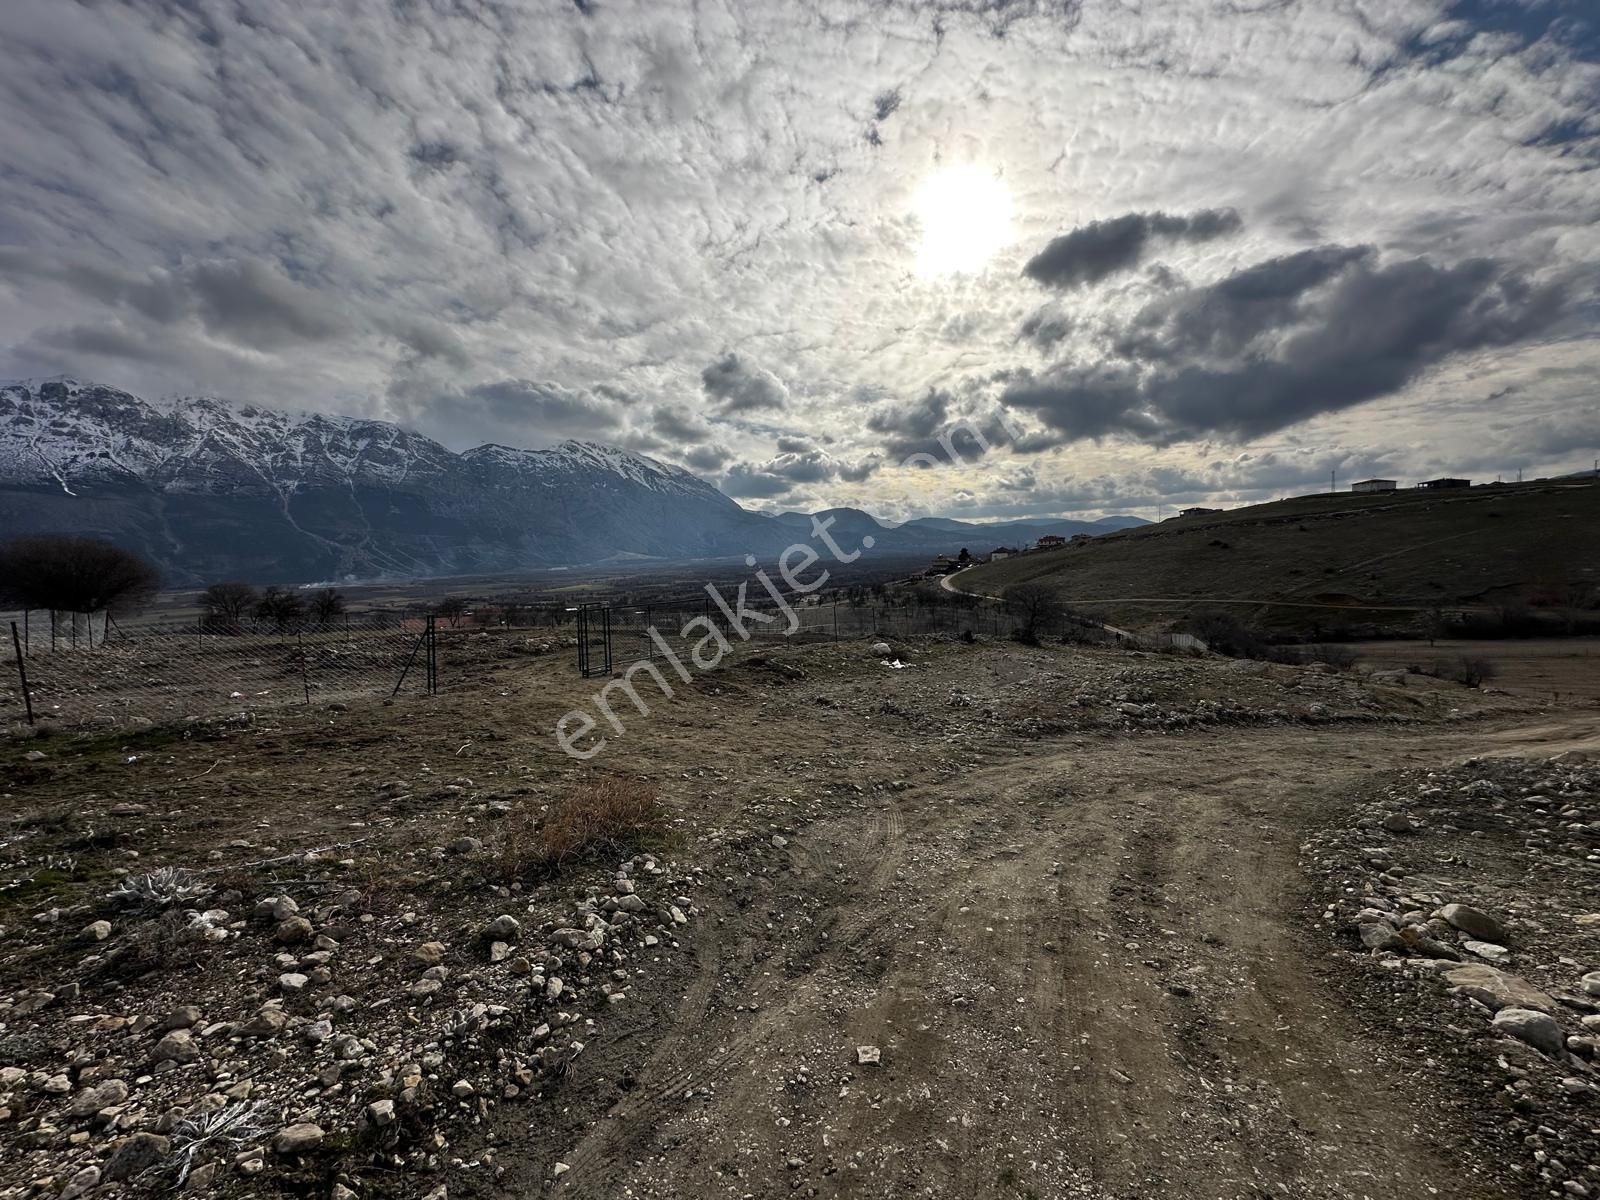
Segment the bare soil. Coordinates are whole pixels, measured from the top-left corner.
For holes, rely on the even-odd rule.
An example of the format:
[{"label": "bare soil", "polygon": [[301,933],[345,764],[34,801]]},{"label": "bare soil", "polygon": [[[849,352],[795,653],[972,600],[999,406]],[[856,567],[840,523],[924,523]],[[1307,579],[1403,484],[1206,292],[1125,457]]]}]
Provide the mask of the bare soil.
[{"label": "bare soil", "polygon": [[[1600,744],[1600,707],[1491,695],[1425,679],[1395,688],[1312,670],[1086,649],[926,641],[894,648],[908,667],[891,670],[861,642],[748,651],[639,716],[589,765],[563,756],[550,733],[558,716],[593,696],[562,656],[525,657],[503,639],[471,634],[445,646],[441,695],[102,738],[0,744],[0,796],[11,817],[0,911],[0,987],[14,996],[4,1033],[36,1032],[49,1054],[70,1062],[75,1016],[203,1006],[220,1046],[271,990],[271,941],[249,928],[211,957],[98,988],[75,936],[118,871],[171,864],[215,872],[246,899],[304,888],[306,851],[322,850],[312,875],[362,893],[330,985],[362,1002],[336,1024],[361,1033],[373,1000],[404,994],[410,946],[434,936],[456,948],[498,911],[547,929],[563,905],[605,890],[615,862],[586,864],[506,890],[491,868],[505,810],[547,802],[596,769],[652,781],[671,812],[671,829],[652,850],[693,909],[670,943],[628,958],[628,1003],[608,1004],[595,979],[572,1003],[585,1031],[581,1056],[504,1100],[487,1054],[477,1101],[427,1110],[443,1144],[372,1147],[335,1136],[309,1157],[246,1178],[225,1162],[209,1189],[242,1196],[273,1188],[324,1194],[335,1180],[361,1194],[525,1195],[543,1190],[576,1196],[1319,1197],[1546,1196],[1501,1109],[1483,1102],[1477,1050],[1398,1036],[1382,990],[1351,982],[1346,946],[1318,921],[1337,883],[1301,865],[1302,840],[1341,819],[1395,775],[1486,753],[1542,756]],[[71,1124],[21,1084],[0,1127],[0,1185],[66,1179],[109,1147],[101,1132],[69,1143]],[[299,1048],[261,1075],[284,1123],[308,1102],[333,1115],[380,1093],[381,1062],[305,1085],[324,1052]],[[516,983],[463,951],[450,987],[514,996]],[[15,998],[71,983],[83,989],[22,1017]],[[452,860],[442,848],[464,833],[483,839],[483,855]],[[204,1058],[182,1092],[195,1102],[216,1062]],[[1565,897],[1572,881],[1555,873],[1525,883]],[[146,806],[137,821],[108,816],[128,803]],[[466,1066],[439,1065],[442,1086]]]},{"label": "bare soil", "polygon": [[1449,664],[1463,657],[1486,659],[1493,667],[1492,686],[1558,703],[1564,699],[1600,700],[1600,638],[1576,637],[1559,639],[1397,641],[1354,643],[1351,647],[1365,664],[1386,669],[1404,669],[1414,664],[1428,669],[1437,664]]}]

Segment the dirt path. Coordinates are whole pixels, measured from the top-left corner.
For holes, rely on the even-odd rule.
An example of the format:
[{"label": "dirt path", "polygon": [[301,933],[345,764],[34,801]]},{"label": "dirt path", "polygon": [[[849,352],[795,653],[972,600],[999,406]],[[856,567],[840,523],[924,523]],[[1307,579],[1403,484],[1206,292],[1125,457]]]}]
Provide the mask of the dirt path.
[{"label": "dirt path", "polygon": [[[548,1149],[569,1167],[558,1190],[577,1196],[902,1196],[1469,1197],[1505,1194],[1481,1180],[1469,1132],[1444,1120],[1405,1043],[1365,1026],[1320,979],[1295,857],[1301,831],[1375,772],[1493,750],[1542,753],[1595,741],[1593,715],[1471,732],[1301,729],[1210,733],[1172,740],[1077,739],[994,760],[943,783],[884,790],[851,811],[822,818],[787,841],[787,870],[744,904],[728,903],[699,929],[696,975],[652,1056],[630,1068],[637,1082],[576,1145]],[[857,1045],[880,1047],[881,1065],[856,1065]]]}]

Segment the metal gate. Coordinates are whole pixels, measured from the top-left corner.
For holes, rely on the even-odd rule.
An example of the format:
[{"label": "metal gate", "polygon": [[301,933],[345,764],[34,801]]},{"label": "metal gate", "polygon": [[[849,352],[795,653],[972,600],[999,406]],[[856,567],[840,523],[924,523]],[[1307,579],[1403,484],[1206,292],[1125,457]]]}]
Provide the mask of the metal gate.
[{"label": "metal gate", "polygon": [[613,669],[611,614],[609,606],[602,604],[581,604],[577,611],[578,664],[582,677],[609,676]]}]

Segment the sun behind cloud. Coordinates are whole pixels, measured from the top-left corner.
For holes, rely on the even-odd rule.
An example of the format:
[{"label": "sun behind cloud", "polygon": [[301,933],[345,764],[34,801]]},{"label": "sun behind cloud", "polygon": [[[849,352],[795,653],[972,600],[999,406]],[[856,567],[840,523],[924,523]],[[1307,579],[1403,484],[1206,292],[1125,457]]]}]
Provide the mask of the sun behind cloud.
[{"label": "sun behind cloud", "polygon": [[923,233],[917,256],[917,273],[924,278],[981,271],[997,252],[1013,241],[1012,202],[1009,190],[996,171],[975,163],[941,167],[927,178],[915,194],[914,210]]}]

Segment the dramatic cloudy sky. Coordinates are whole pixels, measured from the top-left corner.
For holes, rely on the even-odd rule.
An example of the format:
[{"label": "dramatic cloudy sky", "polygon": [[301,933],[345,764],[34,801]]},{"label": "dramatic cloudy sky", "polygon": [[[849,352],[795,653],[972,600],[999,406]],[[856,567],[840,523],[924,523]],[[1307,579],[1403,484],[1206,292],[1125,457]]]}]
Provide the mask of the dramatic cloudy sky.
[{"label": "dramatic cloudy sky", "polygon": [[884,514],[999,515],[1144,511],[1159,503],[1255,499],[1363,476],[1575,470],[1600,455],[1600,9],[1593,0],[867,0],[768,3],[218,0],[5,0],[0,37],[0,376],[76,375],[148,394],[195,393],[394,419],[460,449],[486,440],[531,447],[588,436],[692,466],[746,504],[775,508],[857,503]]}]

